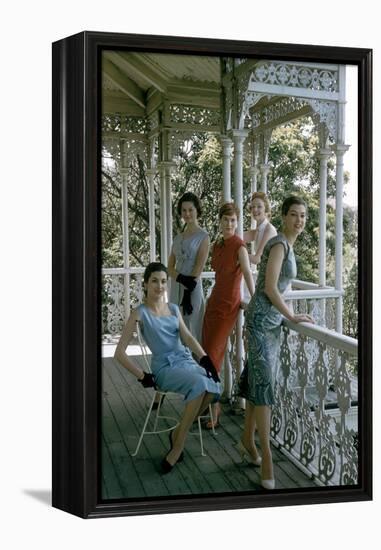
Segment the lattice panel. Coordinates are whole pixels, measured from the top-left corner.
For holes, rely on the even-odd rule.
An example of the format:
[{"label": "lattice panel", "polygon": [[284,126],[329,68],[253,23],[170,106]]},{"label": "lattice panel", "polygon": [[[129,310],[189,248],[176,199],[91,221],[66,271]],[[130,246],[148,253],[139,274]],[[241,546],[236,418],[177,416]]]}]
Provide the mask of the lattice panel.
[{"label": "lattice panel", "polygon": [[338,70],[333,70],[321,69],[304,66],[294,65],[290,63],[260,62],[253,71],[250,78],[250,83],[260,82],[266,84],[285,86],[330,92],[338,92]]},{"label": "lattice panel", "polygon": [[352,400],[358,398],[353,392],[348,364],[355,359],[344,352],[335,353],[327,344],[299,334],[283,326],[281,341],[280,366],[276,384],[276,403],[273,409],[271,433],[276,442],[287,451],[325,485],[335,485],[340,484],[349,485],[357,483],[358,475],[357,430],[357,407],[352,404]]},{"label": "lattice panel", "polygon": [[219,111],[201,107],[188,106],[188,105],[171,104],[169,109],[171,122],[176,123],[198,125],[206,127],[218,126],[220,123],[220,116]]}]

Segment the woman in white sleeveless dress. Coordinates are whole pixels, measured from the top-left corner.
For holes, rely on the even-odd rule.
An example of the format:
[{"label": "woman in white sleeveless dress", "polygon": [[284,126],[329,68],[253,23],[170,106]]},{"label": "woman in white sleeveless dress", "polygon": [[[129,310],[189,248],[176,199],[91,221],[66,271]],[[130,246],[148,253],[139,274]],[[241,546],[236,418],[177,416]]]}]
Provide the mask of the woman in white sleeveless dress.
[{"label": "woman in white sleeveless dress", "polygon": [[251,263],[256,265],[260,263],[261,257],[265,246],[269,239],[277,235],[277,231],[274,226],[270,223],[271,209],[269,200],[266,194],[262,192],[254,192],[251,198],[250,207],[253,220],[256,222],[256,228],[244,232],[243,238],[244,242],[249,243],[254,242],[254,254],[249,254],[249,258]]}]

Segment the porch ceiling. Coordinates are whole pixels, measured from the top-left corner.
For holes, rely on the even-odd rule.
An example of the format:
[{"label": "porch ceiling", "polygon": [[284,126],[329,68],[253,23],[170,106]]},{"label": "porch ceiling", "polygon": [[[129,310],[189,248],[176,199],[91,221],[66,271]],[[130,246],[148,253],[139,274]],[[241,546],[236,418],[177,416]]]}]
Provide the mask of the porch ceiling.
[{"label": "porch ceiling", "polygon": [[218,57],[213,57],[163,54],[135,53],[119,51],[106,51],[104,55],[102,68],[103,76],[103,96],[104,110],[108,111],[113,110],[134,115],[143,113],[147,108],[149,101],[157,95],[162,96],[173,102],[180,102],[218,108],[220,99],[220,63]]}]

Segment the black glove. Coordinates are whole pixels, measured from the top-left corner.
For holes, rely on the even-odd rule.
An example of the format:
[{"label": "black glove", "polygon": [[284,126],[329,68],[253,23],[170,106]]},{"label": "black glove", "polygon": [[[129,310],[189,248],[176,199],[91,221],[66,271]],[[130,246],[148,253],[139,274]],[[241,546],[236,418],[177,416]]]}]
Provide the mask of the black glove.
[{"label": "black glove", "polygon": [[193,291],[197,284],[196,278],[192,276],[183,275],[181,273],[177,276],[176,281],[180,283],[187,289],[191,292]]},{"label": "black glove", "polygon": [[184,289],[183,298],[181,303],[180,306],[182,306],[184,315],[190,315],[193,311],[193,307],[191,303],[191,291],[187,289]]},{"label": "black glove", "polygon": [[208,355],[204,355],[200,360],[200,365],[206,370],[208,377],[208,378],[212,378],[215,382],[220,382],[220,379],[216,369],[213,363]]},{"label": "black glove", "polygon": [[150,373],[144,372],[144,374],[143,378],[138,380],[142,385],[144,388],[148,388],[151,387],[156,388],[156,386],[153,375]]}]

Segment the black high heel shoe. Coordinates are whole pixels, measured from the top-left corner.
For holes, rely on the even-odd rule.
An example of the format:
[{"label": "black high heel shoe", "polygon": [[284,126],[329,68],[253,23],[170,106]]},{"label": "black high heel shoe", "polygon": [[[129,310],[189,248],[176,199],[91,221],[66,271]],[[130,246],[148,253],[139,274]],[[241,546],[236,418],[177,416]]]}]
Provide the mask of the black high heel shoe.
[{"label": "black high heel shoe", "polygon": [[[172,438],[173,433],[172,429],[169,433],[170,451],[171,451],[173,447],[173,443]],[[177,461],[178,462],[182,462],[184,458],[184,452],[182,451]],[[165,458],[164,460],[167,462]],[[170,471],[169,469],[168,471]]]}]

